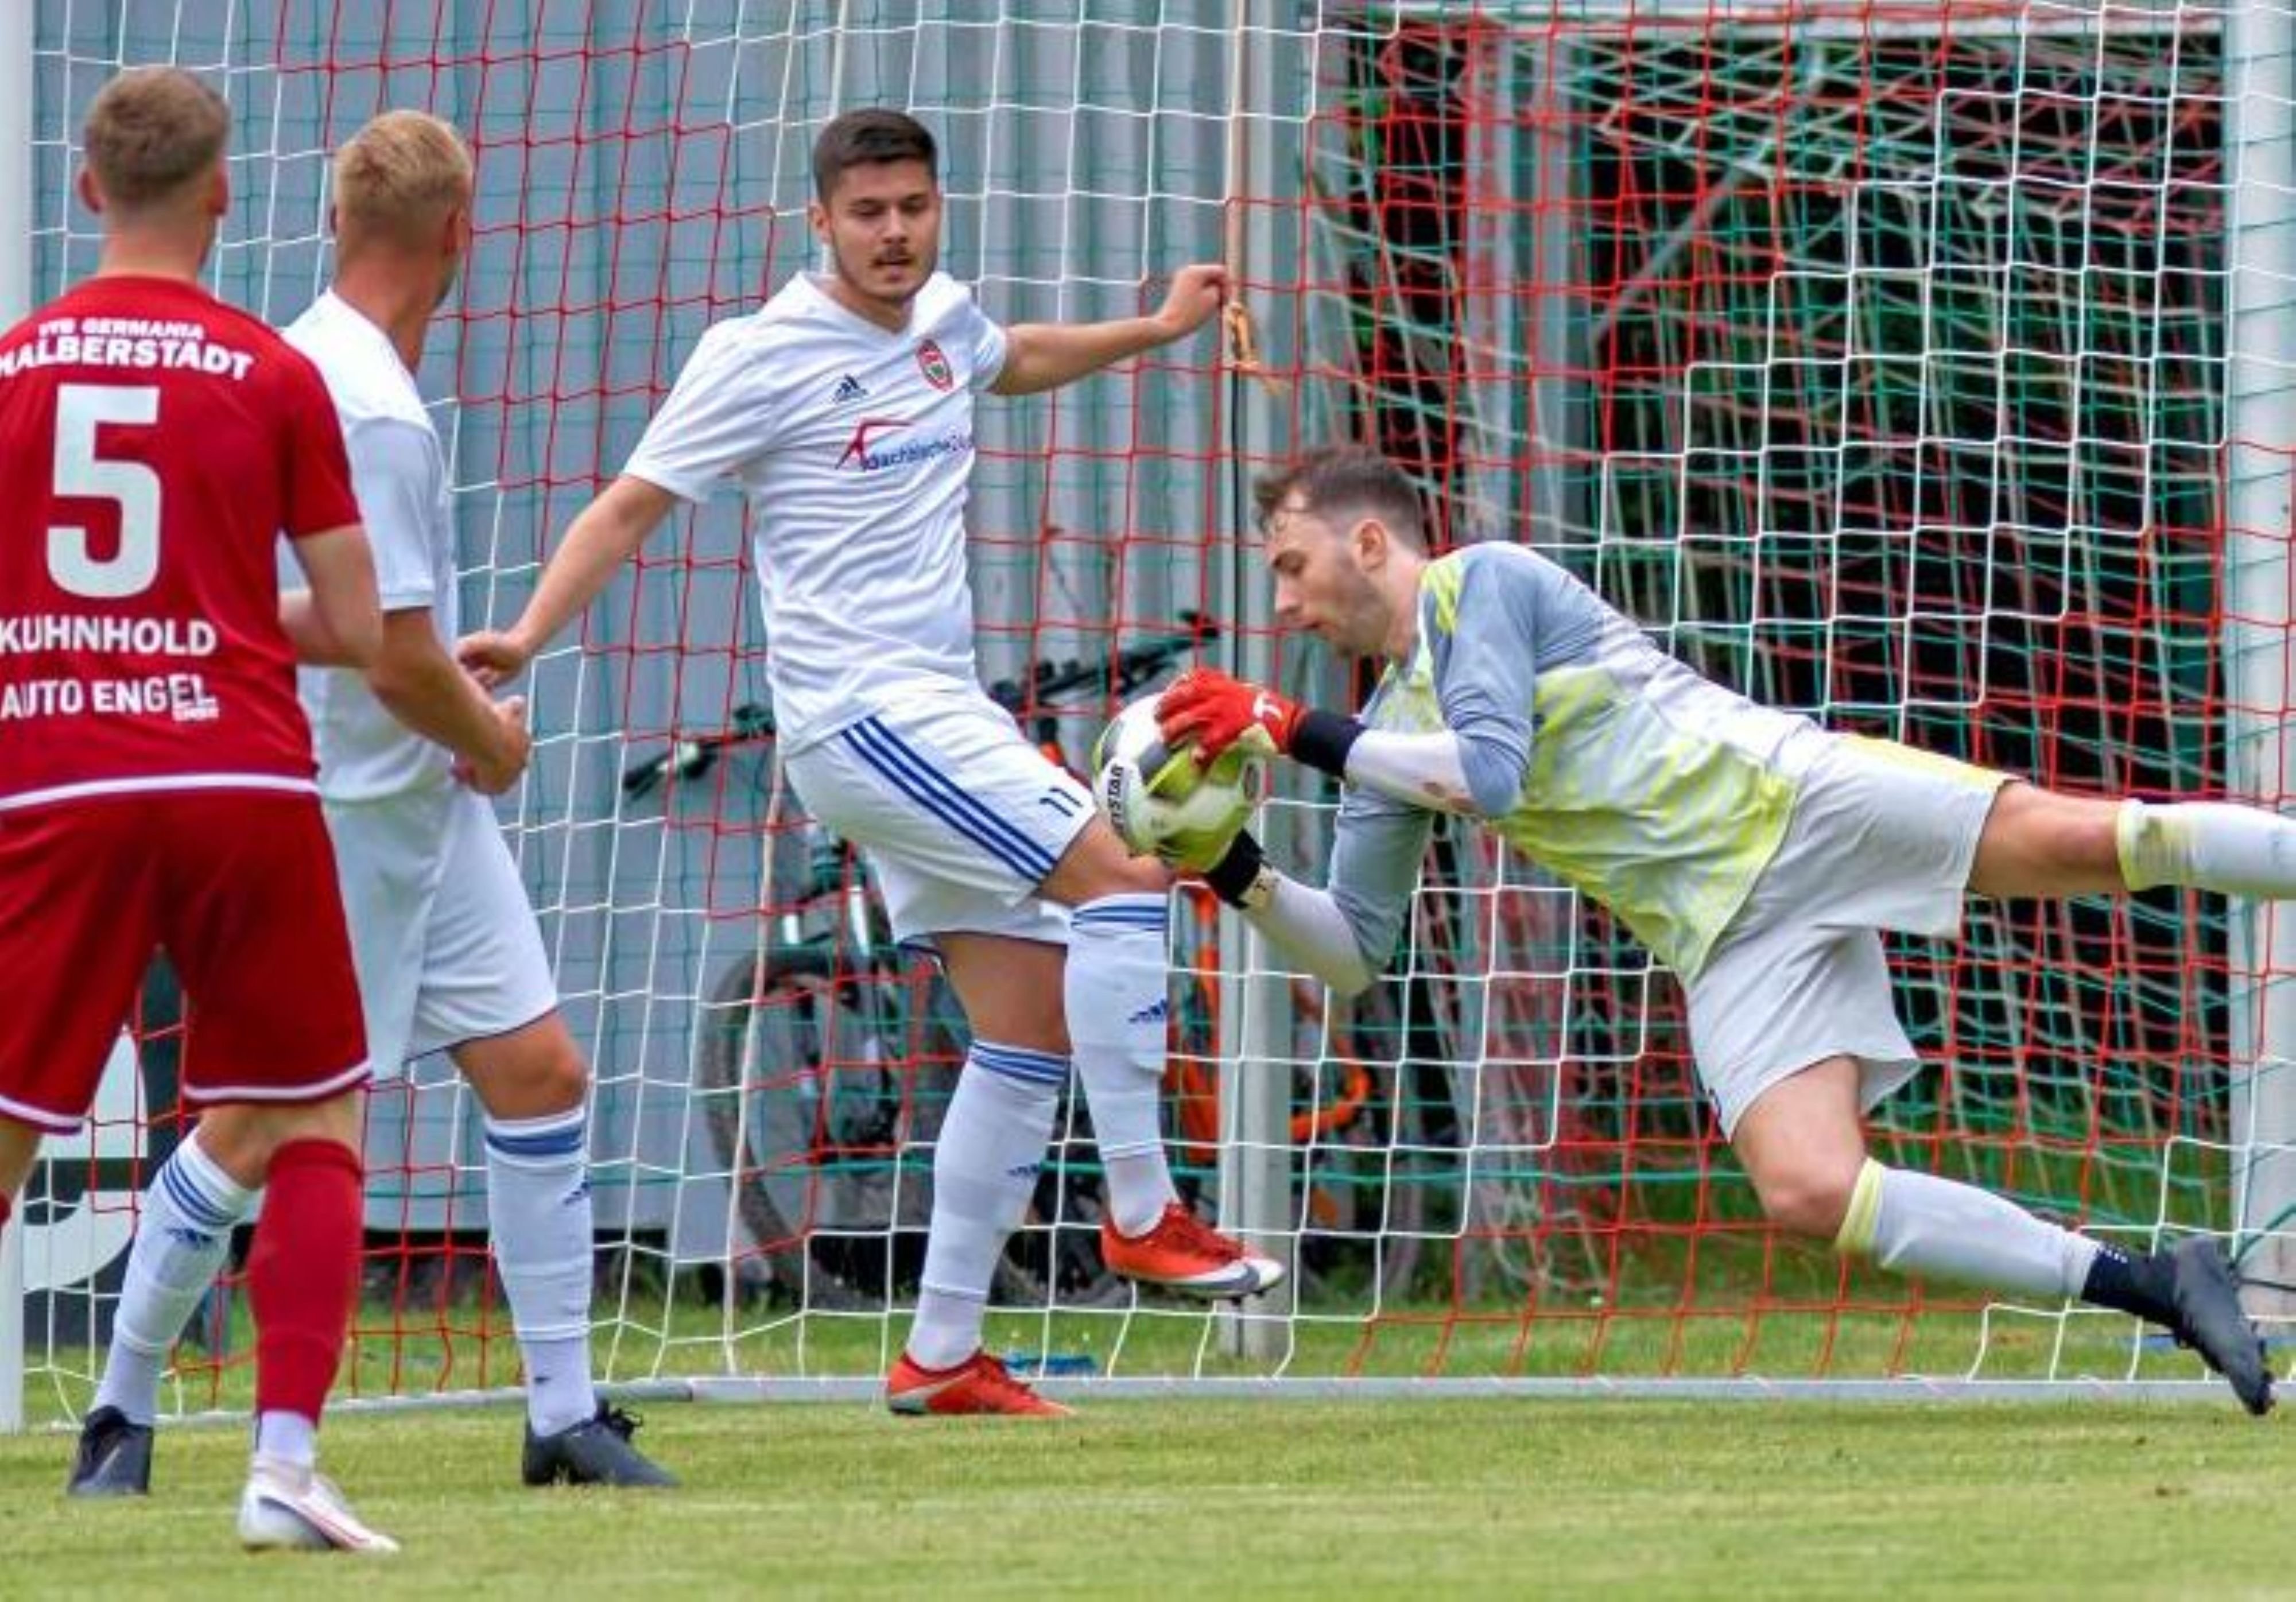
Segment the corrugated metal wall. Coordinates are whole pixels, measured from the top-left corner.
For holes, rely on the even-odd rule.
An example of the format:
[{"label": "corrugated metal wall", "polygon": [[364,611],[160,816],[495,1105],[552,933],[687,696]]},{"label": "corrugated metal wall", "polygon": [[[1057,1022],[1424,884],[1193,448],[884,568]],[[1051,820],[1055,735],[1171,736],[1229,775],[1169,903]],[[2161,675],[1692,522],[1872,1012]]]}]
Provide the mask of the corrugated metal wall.
[{"label": "corrugated metal wall", "polygon": [[[1316,73],[1306,35],[1261,35],[1263,104],[1242,124],[1228,118],[1237,8],[1218,0],[974,5],[801,3],[357,4],[302,0],[260,5],[37,0],[36,292],[50,296],[94,263],[94,222],[70,195],[77,126],[90,95],[119,64],[168,61],[207,71],[234,103],[234,206],[211,272],[217,292],[283,324],[324,282],[326,152],[378,109],[421,105],[457,121],[480,148],[479,242],[464,287],[436,328],[421,377],[452,454],[468,620],[513,616],[544,553],[627,452],[701,332],[807,265],[810,139],[836,111],[870,103],[912,108],[940,132],[949,198],[945,262],[1001,320],[1120,316],[1153,304],[1152,278],[1187,260],[1220,258],[1232,132],[1245,127],[1280,171],[1300,172]],[[716,818],[619,817],[618,774],[671,727],[710,727],[763,689],[758,617],[741,562],[742,510],[729,495],[663,532],[641,578],[622,579],[586,620],[587,657],[570,649],[540,665],[530,686],[542,740],[529,784],[504,809],[551,938],[572,1022],[598,1056],[602,1200],[640,1193],[657,1219],[678,1187],[693,1003],[702,975],[752,943],[759,868],[744,778]],[[1218,596],[1221,538],[1236,505],[1210,332],[1160,365],[1047,398],[984,405],[972,509],[986,677],[1017,672],[1032,658],[1095,653]],[[443,1064],[430,1064],[418,1103],[379,1097],[377,1167],[424,1166],[416,1227],[446,1221],[447,1157],[469,1121]],[[1289,311],[1262,298],[1269,354],[1289,359]],[[451,1204],[457,1226],[483,1217],[467,1183]],[[395,1120],[415,1126],[412,1153],[394,1157]]]}]

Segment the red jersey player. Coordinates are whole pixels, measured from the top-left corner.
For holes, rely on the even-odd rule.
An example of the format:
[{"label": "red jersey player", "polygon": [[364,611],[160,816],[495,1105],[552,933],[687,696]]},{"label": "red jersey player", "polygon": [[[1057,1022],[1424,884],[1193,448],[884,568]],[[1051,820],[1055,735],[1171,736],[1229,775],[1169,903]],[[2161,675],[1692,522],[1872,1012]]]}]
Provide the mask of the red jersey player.
[{"label": "red jersey player", "polygon": [[[78,192],[104,224],[97,275],[0,337],[0,965],[12,998],[0,1010],[0,1226],[28,1173],[41,1134],[78,1126],[156,946],[167,949],[189,1002],[183,1092],[193,1104],[243,1103],[262,1110],[261,1171],[233,1177],[270,1187],[248,1268],[258,1334],[257,1451],[238,1521],[246,1544],[392,1551],[314,1470],[316,1428],[355,1304],[361,1216],[357,1097],[368,1067],[354,971],[292,667],[299,659],[364,665],[381,639],[374,577],[333,409],[316,369],[266,326],[203,292],[196,280],[227,203],[227,106],[197,79],[175,69],[140,69],[111,79],[89,108]],[[287,535],[311,587],[282,603],[274,553]]]}]

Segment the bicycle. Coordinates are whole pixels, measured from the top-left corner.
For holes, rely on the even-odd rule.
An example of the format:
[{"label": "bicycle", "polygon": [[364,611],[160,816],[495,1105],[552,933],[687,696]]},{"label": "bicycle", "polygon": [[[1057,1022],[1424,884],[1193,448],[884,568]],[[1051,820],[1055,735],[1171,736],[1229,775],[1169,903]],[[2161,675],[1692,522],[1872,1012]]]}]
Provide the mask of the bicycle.
[{"label": "bicycle", "polygon": [[[737,1214],[771,1285],[806,1306],[832,1309],[877,1307],[915,1269],[914,1240],[925,1225],[926,1187],[908,1154],[931,1141],[964,1056],[961,1011],[934,966],[895,944],[861,853],[808,818],[798,820],[804,874],[793,900],[769,922],[759,948],[726,966],[703,990],[694,1083],[716,1157],[730,1177]],[[1052,1287],[1088,1301],[1108,1294],[1096,1258],[1097,1211],[1058,1161],[1048,1164],[1033,1229],[1020,1231],[1000,1269],[995,1293],[1006,1302],[1041,1303]],[[1039,662],[1028,678],[989,686],[992,699],[1031,722],[1039,743],[1058,755],[1057,714],[1063,703],[1090,696],[1125,698],[1218,634],[1214,628],[1186,616],[1187,629],[1120,653],[1112,662]],[[770,746],[775,729],[769,709],[754,702],[735,708],[724,731],[684,736],[624,774],[622,790],[633,801],[663,784],[696,781],[728,750]],[[1080,1126],[1072,1108],[1062,1119],[1065,1146]]]}]

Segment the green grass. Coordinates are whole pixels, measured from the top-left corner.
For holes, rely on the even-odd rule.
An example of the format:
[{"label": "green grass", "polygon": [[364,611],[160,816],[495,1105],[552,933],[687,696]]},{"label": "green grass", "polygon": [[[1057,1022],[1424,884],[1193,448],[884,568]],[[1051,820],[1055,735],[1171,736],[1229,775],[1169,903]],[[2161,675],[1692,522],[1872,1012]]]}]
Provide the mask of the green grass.
[{"label": "green grass", "polygon": [[[357,1566],[362,1591],[480,1596],[856,1592],[1379,1593],[1887,1594],[2234,1595],[2286,1590],[2294,1570],[2282,1530],[2289,1454],[2279,1431],[2223,1405],[1690,1403],[1483,1401],[1096,1402],[1069,1422],[901,1421],[852,1405],[654,1409],[642,1440],[687,1481],[681,1492],[649,1497],[526,1491],[513,1483],[520,1416],[507,1409],[337,1419],[326,1430],[327,1463],[365,1514],[406,1543],[404,1556]],[[9,1511],[0,1592],[184,1596],[352,1579],[351,1560],[242,1557],[232,1543],[231,1514],[246,1446],[241,1430],[164,1431],[149,1503],[77,1505],[58,1492],[70,1438],[53,1434],[0,1441],[0,1505]]]}]

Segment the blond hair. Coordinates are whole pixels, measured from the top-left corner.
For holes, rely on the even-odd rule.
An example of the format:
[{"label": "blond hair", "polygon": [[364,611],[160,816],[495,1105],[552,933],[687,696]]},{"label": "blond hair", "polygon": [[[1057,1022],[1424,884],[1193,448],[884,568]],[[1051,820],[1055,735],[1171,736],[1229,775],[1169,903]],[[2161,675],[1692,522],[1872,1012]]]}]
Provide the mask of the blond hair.
[{"label": "blond hair", "polygon": [[415,242],[455,208],[472,204],[476,168],[468,145],[453,125],[423,111],[402,110],[384,112],[367,123],[337,151],[332,167],[333,197],[339,253],[349,253],[372,238],[403,243]]},{"label": "blond hair", "polygon": [[90,103],[82,130],[86,161],[107,205],[127,212],[147,209],[177,200],[220,162],[229,136],[230,108],[217,92],[186,70],[164,65],[128,69],[110,78]]}]

